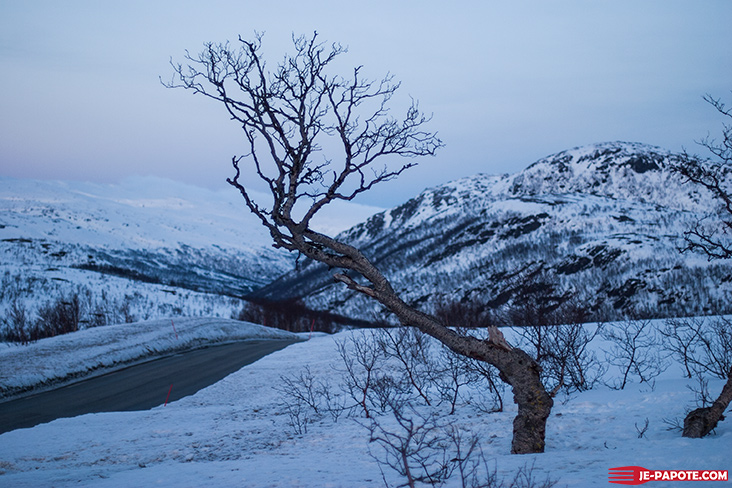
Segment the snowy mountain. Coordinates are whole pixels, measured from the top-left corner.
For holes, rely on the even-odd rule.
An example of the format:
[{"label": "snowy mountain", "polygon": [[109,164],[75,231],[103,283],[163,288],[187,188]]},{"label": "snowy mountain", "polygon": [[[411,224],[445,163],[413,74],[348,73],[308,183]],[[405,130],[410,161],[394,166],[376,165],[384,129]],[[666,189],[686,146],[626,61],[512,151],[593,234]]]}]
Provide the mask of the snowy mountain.
[{"label": "snowy mountain", "polygon": [[[227,187],[214,191],[157,178],[130,178],[116,185],[0,178],[0,275],[2,279],[0,311],[17,302],[30,311],[48,300],[78,294],[86,301],[87,312],[107,315],[107,322],[127,321],[182,314],[228,316],[242,303],[238,299],[293,268],[293,255],[273,249],[268,233],[246,208],[237,192]],[[343,230],[378,210],[368,207],[350,206],[347,212],[333,212],[320,223],[326,229]]]},{"label": "snowy mountain", "polygon": [[[613,142],[576,148],[541,159],[517,174],[497,176],[477,175],[427,190],[402,205],[379,214],[341,234],[339,238],[362,249],[391,280],[403,299],[426,310],[456,301],[476,304],[492,311],[525,308],[547,313],[563,303],[572,303],[592,319],[611,319],[630,314],[655,317],[729,311],[728,297],[732,287],[732,267],[727,262],[708,262],[699,255],[678,253],[683,230],[714,207],[714,200],[698,189],[681,183],[668,167],[680,157],[660,148],[634,143]],[[304,262],[299,273],[286,276],[257,292],[258,297],[273,300],[300,295],[310,307],[362,318],[373,318],[379,308],[372,302],[333,282],[329,272],[318,263]]]}]

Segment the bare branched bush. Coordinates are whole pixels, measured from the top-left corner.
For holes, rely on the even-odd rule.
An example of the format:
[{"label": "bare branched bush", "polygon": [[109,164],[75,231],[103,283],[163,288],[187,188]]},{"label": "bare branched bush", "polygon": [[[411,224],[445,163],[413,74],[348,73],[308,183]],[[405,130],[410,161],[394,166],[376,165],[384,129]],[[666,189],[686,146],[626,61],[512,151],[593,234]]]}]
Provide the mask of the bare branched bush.
[{"label": "bare branched bush", "polygon": [[289,417],[289,422],[295,434],[300,435],[307,433],[307,426],[323,419],[327,414],[333,422],[337,422],[346,409],[344,398],[336,392],[332,385],[326,380],[316,378],[309,366],[305,366],[302,371],[293,376],[280,376],[281,384],[272,388],[281,395],[282,401],[281,406],[285,407],[285,411]]},{"label": "bare branched bush", "polygon": [[337,327],[332,318],[326,313],[314,311],[306,307],[302,300],[294,299],[274,302],[248,303],[242,309],[234,318],[240,320],[294,332],[300,332],[315,331],[331,333],[335,331]]},{"label": "bare branched bush", "polygon": [[74,294],[69,297],[62,297],[40,308],[38,312],[39,329],[45,337],[50,337],[73,332],[78,330],[82,312],[81,305],[78,294]]},{"label": "bare branched bush", "polygon": [[[450,402],[451,413],[454,413],[461,388],[469,385],[476,386],[472,390],[481,392],[480,397],[472,395],[469,401],[485,413],[491,413],[503,411],[503,396],[505,389],[505,384],[499,377],[498,369],[484,362],[475,360],[460,354],[455,354],[448,349],[443,348],[439,361],[440,365],[440,372],[435,378],[436,387],[440,393],[442,400]],[[474,302],[451,301],[441,300],[435,306],[435,316],[439,318],[445,326],[449,327],[461,334],[466,335],[470,333],[471,329],[484,328],[496,325],[496,319],[488,309]]]},{"label": "bare branched bush", "polygon": [[493,486],[497,478],[495,469],[491,470],[486,469],[485,477],[482,479],[481,467],[486,466],[487,469],[487,464],[479,461],[485,461],[479,445],[479,437],[474,434],[470,434],[466,435],[460,428],[454,425],[448,425],[445,429],[445,434],[454,453],[454,457],[451,460],[454,471],[459,477],[461,488],[473,488],[481,486]]},{"label": "bare branched bush", "polygon": [[665,326],[661,331],[666,349],[670,351],[684,367],[687,377],[691,378],[698,374],[709,374],[721,379],[726,379],[732,367],[732,321],[722,316],[709,318],[672,319],[665,322]]},{"label": "bare branched bush", "polygon": [[[375,405],[383,411],[387,403],[378,398],[389,392],[390,382],[378,379],[385,375],[384,369],[385,357],[382,350],[378,348],[373,340],[373,336],[364,332],[360,334],[354,334],[342,341],[336,342],[339,355],[342,361],[344,383],[344,389],[357,405],[361,407],[366,418],[371,418],[371,409]],[[378,388],[373,391],[378,382]]]},{"label": "bare branched bush", "polygon": [[429,390],[434,381],[438,366],[432,358],[432,340],[425,334],[414,328],[408,327],[398,327],[396,328],[380,329],[374,332],[374,340],[386,359],[391,361],[395,367],[395,374],[399,377],[399,381],[408,383],[421,400],[427,405],[432,405],[429,395]]},{"label": "bare branched bush", "polygon": [[309,407],[315,415],[320,416],[323,410],[320,392],[321,388],[311,371],[309,366],[306,366],[298,375],[293,377],[285,376],[280,376],[281,385],[274,387],[274,389],[286,397],[290,397],[294,403],[300,404]]},{"label": "bare branched bush", "polygon": [[483,394],[480,398],[472,397],[471,402],[477,406],[482,411],[486,413],[491,413],[502,412],[504,409],[504,401],[503,397],[505,393],[506,387],[505,383],[500,380],[498,369],[479,361],[470,360],[469,368],[479,374],[486,387],[478,389]]},{"label": "bare branched bush", "polygon": [[696,367],[696,350],[699,339],[699,335],[704,319],[670,319],[665,321],[665,327],[659,331],[662,336],[665,348],[682,364],[687,378],[692,378]]},{"label": "bare branched bush", "polygon": [[7,312],[6,316],[3,320],[3,341],[12,342],[23,344],[27,344],[33,340],[32,337],[36,336],[35,325],[31,319],[30,313],[22,302],[17,299],[14,299]]},{"label": "bare branched bush", "polygon": [[281,405],[284,407],[289,419],[289,424],[291,428],[296,435],[303,435],[308,433],[308,425],[314,421],[307,409],[307,406],[293,398],[283,400]]},{"label": "bare branched bush", "polygon": [[660,340],[657,336],[656,331],[650,321],[629,320],[612,327],[605,327],[602,332],[602,337],[612,343],[609,349],[605,351],[605,357],[608,364],[618,367],[623,378],[609,386],[623,390],[633,376],[637,377],[641,383],[647,383],[662,373],[669,365],[659,352],[659,346]]},{"label": "bare branched bush", "polygon": [[367,425],[370,443],[375,443],[379,448],[369,448],[369,453],[379,465],[385,485],[389,487],[384,468],[388,468],[397,473],[404,481],[398,487],[415,487],[419,485],[442,486],[447,483],[464,488],[552,488],[557,482],[550,478],[538,479],[533,464],[521,466],[511,480],[499,479],[496,467],[490,467],[480,447],[480,438],[432,414],[426,414],[408,405],[392,405],[392,417],[373,417]]},{"label": "bare branched bush", "polygon": [[478,382],[481,378],[480,374],[469,359],[445,349],[440,356],[440,369],[439,374],[435,376],[435,384],[440,394],[442,400],[448,402],[450,406],[449,414],[454,415],[460,395],[460,391],[462,387]]},{"label": "bare branched bush", "polygon": [[635,427],[639,439],[644,437],[648,430],[649,426],[649,419],[645,418],[643,426],[639,426],[638,423],[634,423]]},{"label": "bare branched bush", "polygon": [[385,469],[397,473],[403,481],[399,486],[440,486],[450,483],[467,488],[547,488],[554,485],[550,480],[537,481],[532,468],[522,467],[511,481],[499,479],[496,468],[490,467],[484,456],[477,436],[456,425],[443,406],[448,402],[451,414],[456,410],[463,386],[471,385],[474,390],[487,390],[486,383],[496,372],[481,371],[476,365],[486,366],[445,349],[436,350],[431,338],[414,329],[401,329],[357,331],[336,344],[340,358],[337,368],[342,374],[341,394],[335,393],[336,388],[317,378],[308,365],[294,375],[281,377],[281,385],[274,388],[281,394],[283,407],[295,435],[306,435],[311,424],[322,421],[329,413],[335,423],[344,412],[354,412],[366,418],[359,423],[368,429],[370,445],[369,454],[378,462],[386,487],[390,486]]},{"label": "bare branched bush", "polygon": [[535,467],[533,463],[531,466],[525,465],[519,468],[513,480],[508,484],[508,488],[551,488],[557,484],[557,480],[547,477],[543,479],[536,479],[535,474]]},{"label": "bare branched bush", "polygon": [[696,408],[706,408],[713,404],[714,400],[709,390],[709,380],[700,372],[695,372],[696,385],[687,385],[687,388],[694,393]]},{"label": "bare branched bush", "polygon": [[435,485],[450,477],[454,469],[447,451],[448,439],[436,415],[423,415],[412,407],[393,404],[391,410],[393,422],[388,424],[384,418],[372,418],[367,427],[369,431],[369,442],[377,445],[378,449],[370,448],[369,453],[382,469],[386,466],[398,473],[405,481],[401,486],[417,487],[417,483]]},{"label": "bare branched bush", "polygon": [[535,359],[542,368],[542,378],[547,389],[554,397],[561,389],[568,393],[589,390],[601,379],[606,369],[593,351],[588,346],[600,333],[603,327],[585,325],[578,323],[569,323],[561,325],[538,325],[520,328],[519,335],[527,345],[527,349],[532,351]]}]

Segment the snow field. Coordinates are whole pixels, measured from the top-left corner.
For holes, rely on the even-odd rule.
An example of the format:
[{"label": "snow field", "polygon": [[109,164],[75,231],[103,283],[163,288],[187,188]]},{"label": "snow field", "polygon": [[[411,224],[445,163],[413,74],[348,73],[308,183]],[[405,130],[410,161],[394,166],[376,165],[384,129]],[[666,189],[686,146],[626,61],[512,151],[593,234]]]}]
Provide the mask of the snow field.
[{"label": "snow field", "polygon": [[[49,486],[88,486],[108,488],[135,486],[190,487],[211,486],[242,487],[368,487],[385,486],[378,466],[369,455],[370,447],[364,416],[343,416],[336,422],[326,415],[308,425],[307,433],[294,435],[281,393],[272,388],[282,384],[281,376],[294,377],[307,366],[315,378],[337,386],[342,380],[336,343],[368,331],[347,331],[334,336],[316,335],[306,342],[294,344],[244,368],[196,394],[151,411],[91,414],[0,435],[0,486],[26,487]],[[500,476],[510,480],[519,468],[533,465],[535,479],[558,478],[558,486],[579,487],[608,486],[608,468],[633,465],[654,469],[731,469],[732,428],[729,420],[721,422],[714,434],[704,439],[684,439],[678,431],[669,431],[663,419],[682,418],[695,398],[676,365],[672,365],[651,384],[634,382],[621,391],[599,386],[587,392],[558,396],[547,426],[547,445],[545,454],[516,456],[509,454],[514,406],[507,391],[505,412],[487,414],[469,405],[460,405],[454,415],[441,418],[479,436],[483,453]],[[653,482],[654,487],[701,487],[703,482]],[[394,487],[404,481],[384,467],[386,480]],[[717,396],[724,381],[709,380],[710,391]],[[646,418],[649,426],[642,438],[638,434]],[[609,383],[617,371],[609,369],[604,380]],[[459,486],[459,480],[453,479],[444,486]],[[721,481],[708,486],[730,486]],[[389,416],[378,418],[387,426]]]}]

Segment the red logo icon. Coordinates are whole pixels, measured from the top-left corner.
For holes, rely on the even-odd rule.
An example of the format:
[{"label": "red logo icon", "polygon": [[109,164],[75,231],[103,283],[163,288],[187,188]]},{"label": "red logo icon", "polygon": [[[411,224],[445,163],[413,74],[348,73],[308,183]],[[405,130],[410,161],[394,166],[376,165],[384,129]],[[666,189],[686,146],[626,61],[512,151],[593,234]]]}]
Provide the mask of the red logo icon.
[{"label": "red logo icon", "polygon": [[645,468],[637,466],[623,466],[625,467],[611,468],[609,470],[609,482],[611,483],[629,485],[640,485],[651,479],[645,479],[641,482],[641,477],[645,478],[645,473],[650,471]]}]

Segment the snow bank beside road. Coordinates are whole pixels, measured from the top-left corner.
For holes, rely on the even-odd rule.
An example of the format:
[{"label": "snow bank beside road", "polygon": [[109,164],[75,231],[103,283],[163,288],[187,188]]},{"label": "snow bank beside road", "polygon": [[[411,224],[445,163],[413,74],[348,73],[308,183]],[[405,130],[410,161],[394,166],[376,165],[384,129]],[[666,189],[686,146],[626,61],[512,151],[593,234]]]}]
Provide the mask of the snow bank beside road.
[{"label": "snow bank beside road", "polygon": [[227,319],[211,318],[174,318],[108,326],[84,330],[65,335],[44,339],[26,346],[15,346],[0,350],[0,398],[8,397],[17,393],[52,384],[56,385],[67,380],[128,365],[143,360],[210,345],[254,339],[299,339],[295,334],[250,323]]}]

